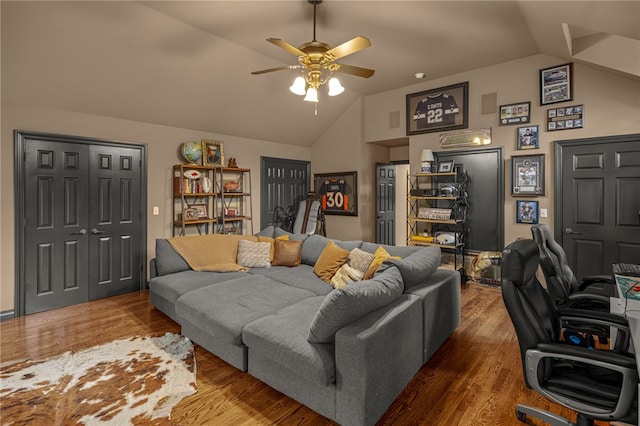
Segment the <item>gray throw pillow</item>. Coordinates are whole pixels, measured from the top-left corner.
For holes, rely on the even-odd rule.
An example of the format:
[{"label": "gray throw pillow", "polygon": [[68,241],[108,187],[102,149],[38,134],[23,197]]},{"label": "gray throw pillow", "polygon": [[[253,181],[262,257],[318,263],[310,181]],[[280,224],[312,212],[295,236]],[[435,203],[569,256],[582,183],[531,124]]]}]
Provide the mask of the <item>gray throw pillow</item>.
[{"label": "gray throw pillow", "polygon": [[183,271],[186,271],[191,269],[184,259],[180,256],[166,239],[156,239],[156,246],[155,250],[156,262],[156,266],[159,277],[160,276]]},{"label": "gray throw pillow", "polygon": [[267,237],[274,238],[275,231],[275,227],[273,225],[269,225],[253,235],[258,236],[262,236]]},{"label": "gray throw pillow", "polygon": [[351,282],[341,289],[334,289],[326,296],[312,321],[307,339],[310,343],[326,343],[333,342],[337,331],[361,317],[390,303],[402,295],[404,288],[401,275],[397,268],[390,267],[370,280]]},{"label": "gray throw pillow", "polygon": [[385,260],[382,266],[391,265],[396,266],[402,277],[405,290],[423,281],[436,271],[441,262],[441,251],[440,247],[434,246],[430,246],[422,248],[406,257],[399,260]]},{"label": "gray throw pillow", "polygon": [[320,235],[314,234],[307,237],[304,241],[302,247],[301,259],[302,263],[307,265],[314,266],[322,252],[328,243],[330,239]]}]

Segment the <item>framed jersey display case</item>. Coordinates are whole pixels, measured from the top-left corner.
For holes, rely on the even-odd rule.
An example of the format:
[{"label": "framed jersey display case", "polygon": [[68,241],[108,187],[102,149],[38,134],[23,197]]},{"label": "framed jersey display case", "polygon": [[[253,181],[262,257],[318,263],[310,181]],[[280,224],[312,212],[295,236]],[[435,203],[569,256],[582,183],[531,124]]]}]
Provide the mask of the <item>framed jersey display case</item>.
[{"label": "framed jersey display case", "polygon": [[424,133],[437,132],[468,128],[468,81],[448,86],[406,95],[406,116],[407,136]]},{"label": "framed jersey display case", "polygon": [[351,172],[327,173],[314,174],[315,193],[321,198],[322,209],[326,215],[339,215],[358,216],[357,203],[357,172]]}]

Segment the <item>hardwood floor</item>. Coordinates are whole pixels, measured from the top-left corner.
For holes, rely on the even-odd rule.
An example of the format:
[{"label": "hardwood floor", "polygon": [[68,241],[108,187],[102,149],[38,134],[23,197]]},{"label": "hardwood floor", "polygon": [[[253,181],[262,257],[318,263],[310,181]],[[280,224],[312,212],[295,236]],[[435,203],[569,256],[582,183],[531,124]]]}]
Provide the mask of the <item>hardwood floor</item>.
[{"label": "hardwood floor", "polygon": [[[549,402],[524,386],[520,358],[516,338],[498,289],[476,284],[464,284],[462,294],[462,324],[414,378],[379,421],[379,425],[521,425],[515,418],[515,403],[519,402],[547,409],[564,416],[573,416],[568,410]],[[11,320],[0,323],[0,362],[26,358],[37,359],[59,354],[69,350],[77,350],[129,336],[180,331],[180,327],[149,303],[149,295],[146,291],[106,299]],[[267,425],[271,424],[330,425],[334,423],[269,387],[246,373],[241,372],[200,347],[196,347],[198,393],[181,401],[172,411],[172,420],[179,425]],[[529,420],[529,425],[539,425],[543,423]]]}]

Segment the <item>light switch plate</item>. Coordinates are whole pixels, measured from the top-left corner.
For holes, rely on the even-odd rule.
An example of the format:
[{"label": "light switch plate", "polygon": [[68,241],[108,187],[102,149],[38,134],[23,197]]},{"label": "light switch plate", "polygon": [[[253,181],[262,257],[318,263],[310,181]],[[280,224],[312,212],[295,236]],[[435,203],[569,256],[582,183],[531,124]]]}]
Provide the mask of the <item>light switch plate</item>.
[{"label": "light switch plate", "polygon": [[154,206],[153,209],[153,215],[159,215],[159,208],[158,206]]},{"label": "light switch plate", "polygon": [[540,217],[543,218],[547,218],[547,213],[548,213],[546,208],[541,208],[540,211]]}]

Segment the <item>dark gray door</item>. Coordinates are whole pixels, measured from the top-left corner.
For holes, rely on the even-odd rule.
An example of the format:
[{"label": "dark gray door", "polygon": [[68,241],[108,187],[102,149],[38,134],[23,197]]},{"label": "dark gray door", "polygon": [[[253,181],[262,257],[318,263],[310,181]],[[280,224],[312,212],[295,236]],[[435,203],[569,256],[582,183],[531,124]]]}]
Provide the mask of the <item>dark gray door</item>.
[{"label": "dark gray door", "polygon": [[376,169],[376,233],[376,243],[383,244],[395,245],[395,165],[376,164]]},{"label": "dark gray door", "polygon": [[469,205],[466,226],[466,240],[465,249],[475,251],[502,251],[504,242],[504,180],[503,147],[463,151],[454,151],[450,152],[442,151],[435,153],[438,161],[454,160],[455,164],[460,164],[469,178],[467,183],[468,201]]},{"label": "dark gray door", "polygon": [[89,146],[37,140],[27,140],[25,148],[24,212],[25,252],[16,254],[20,259],[24,273],[25,314],[27,314],[89,301],[89,211],[86,204],[89,191],[88,173],[89,169]]},{"label": "dark gray door", "polygon": [[144,171],[145,149],[141,147],[117,146],[79,138],[16,131],[16,210],[17,224],[16,271],[17,315],[29,314],[141,289],[146,279],[143,267],[146,252]]},{"label": "dark gray door", "polygon": [[270,225],[286,227],[286,212],[289,207],[296,209],[301,201],[306,199],[310,188],[310,162],[297,160],[266,157],[261,157],[261,230]]},{"label": "dark gray door", "polygon": [[90,277],[90,296],[91,300],[139,290],[142,265],[141,254],[139,248],[141,221],[141,152],[137,149],[99,145],[90,147],[90,194],[89,198],[90,216],[90,261],[92,266]]},{"label": "dark gray door", "polygon": [[619,262],[640,263],[640,134],[564,141],[556,143],[556,204],[555,235],[567,254],[570,266],[579,280],[588,275],[612,274],[611,264]]}]

